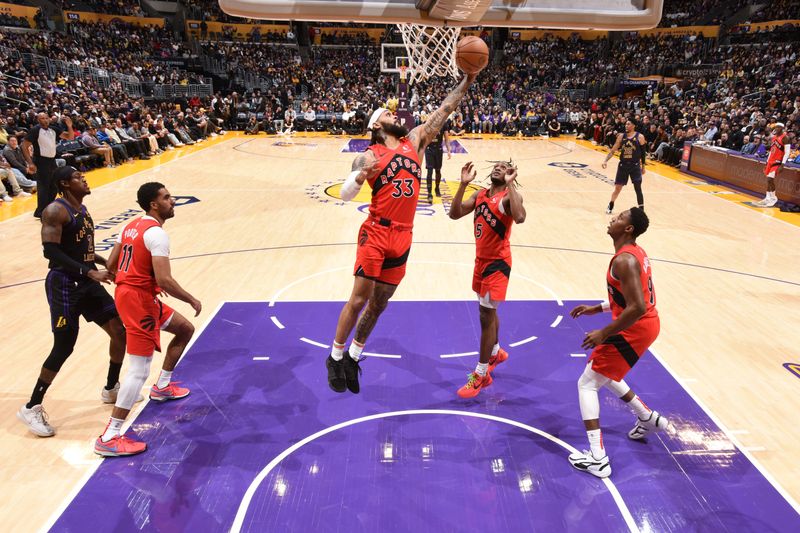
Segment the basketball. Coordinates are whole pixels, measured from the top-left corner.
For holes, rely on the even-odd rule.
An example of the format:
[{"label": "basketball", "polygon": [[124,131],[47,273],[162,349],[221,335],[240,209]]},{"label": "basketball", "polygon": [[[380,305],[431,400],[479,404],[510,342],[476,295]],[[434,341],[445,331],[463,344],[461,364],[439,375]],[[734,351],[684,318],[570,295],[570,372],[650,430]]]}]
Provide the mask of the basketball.
[{"label": "basketball", "polygon": [[456,64],[461,71],[468,74],[474,74],[479,72],[488,65],[489,57],[489,51],[488,47],[484,41],[478,37],[474,36],[466,36],[457,43],[456,50]]}]

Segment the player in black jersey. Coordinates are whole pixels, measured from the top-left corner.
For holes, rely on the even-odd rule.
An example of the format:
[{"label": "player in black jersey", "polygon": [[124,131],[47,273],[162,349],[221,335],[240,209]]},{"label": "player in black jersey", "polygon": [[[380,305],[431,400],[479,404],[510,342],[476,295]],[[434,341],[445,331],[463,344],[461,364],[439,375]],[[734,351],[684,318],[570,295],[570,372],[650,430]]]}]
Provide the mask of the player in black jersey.
[{"label": "player in black jersey", "polygon": [[425,162],[427,170],[428,203],[433,203],[432,177],[435,170],[435,193],[437,197],[441,196],[440,189],[441,175],[441,171],[443,160],[443,149],[442,144],[444,140],[449,160],[451,158],[450,141],[448,132],[450,125],[449,121],[442,128],[437,135],[425,149]]},{"label": "player in black jersey", "polygon": [[607,163],[617,150],[620,150],[620,161],[617,171],[614,190],[605,213],[609,214],[613,212],[614,204],[622,189],[628,182],[629,177],[633,184],[636,194],[638,207],[644,208],[644,200],[641,186],[642,177],[645,173],[646,148],[646,141],[643,135],[637,132],[634,122],[628,119],[625,124],[625,133],[618,135],[615,143],[602,164],[603,169],[607,168]]},{"label": "player in black jersey", "polygon": [[36,435],[42,437],[54,436],[55,432],[48,422],[42,403],[45,393],[66,360],[72,352],[78,336],[80,315],[103,328],[111,338],[109,350],[110,360],[106,385],[101,392],[101,399],[106,403],[114,403],[119,389],[118,379],[125,352],[125,333],[111,296],[100,284],[113,282],[113,277],[107,270],[98,270],[96,264],[106,265],[105,259],[94,254],[94,227],[92,219],[83,203],[83,198],[91,192],[83,174],[70,166],[59,168],[55,173],[54,178],[60,197],[46,207],[42,215],[42,239],[45,257],[49,260],[49,270],[45,285],[51,316],[51,324],[54,340],[52,349],[43,366],[29,402],[21,407],[16,415]]}]

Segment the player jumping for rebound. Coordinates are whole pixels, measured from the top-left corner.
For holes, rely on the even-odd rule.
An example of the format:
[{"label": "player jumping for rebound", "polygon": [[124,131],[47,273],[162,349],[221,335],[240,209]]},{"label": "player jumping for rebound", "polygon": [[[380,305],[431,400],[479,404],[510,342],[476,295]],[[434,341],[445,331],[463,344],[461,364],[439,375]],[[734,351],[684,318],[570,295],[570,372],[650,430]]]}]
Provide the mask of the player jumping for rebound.
[{"label": "player jumping for rebound", "polygon": [[577,469],[601,478],[611,475],[611,466],[604,446],[599,420],[599,405],[598,390],[604,386],[629,405],[637,417],[635,425],[627,435],[634,440],[643,440],[650,431],[658,431],[669,427],[667,419],[651,409],[632,391],[623,378],[658,336],[660,325],[650,263],[645,251],[636,244],[636,238],[647,230],[649,223],[648,217],[641,208],[635,207],[613,218],[608,227],[608,233],[613,239],[615,251],[607,272],[607,283],[610,303],[605,302],[593,306],[579,305],[569,313],[574,318],[610,310],[612,314],[612,321],[602,329],[588,332],[582,344],[584,349],[594,348],[578,384],[580,408],[591,450],[569,455],[569,462]]},{"label": "player jumping for rebound", "polygon": [[[339,315],[332,351],[326,361],[329,387],[336,392],[360,392],[358,377],[361,371],[359,363],[365,342],[404,276],[412,240],[412,228],[421,186],[421,156],[428,144],[435,138],[478,74],[465,75],[426,122],[408,132],[400,123],[395,114],[386,109],[375,109],[367,123],[372,136],[370,147],[353,161],[352,170],[341,190],[342,199],[348,201],[354,198],[366,180],[373,191],[368,219],[359,228],[357,256],[354,271],[355,278],[352,294]],[[355,325],[356,331],[349,350],[345,353],[345,343]]]},{"label": "player jumping for rebound", "polygon": [[471,162],[462,168],[461,181],[450,208],[449,217],[456,220],[474,211],[474,233],[476,241],[476,256],[472,287],[478,297],[481,332],[479,363],[466,384],[457,391],[458,396],[465,398],[475,397],[481,390],[492,384],[491,370],[508,358],[508,354],[499,346],[499,320],[496,307],[505,299],[511,268],[510,234],[513,223],[522,224],[527,216],[522,197],[516,189],[517,168],[510,162],[497,162],[490,173],[491,186],[476,192],[467,200],[463,202],[463,196],[467,186],[476,176]]}]

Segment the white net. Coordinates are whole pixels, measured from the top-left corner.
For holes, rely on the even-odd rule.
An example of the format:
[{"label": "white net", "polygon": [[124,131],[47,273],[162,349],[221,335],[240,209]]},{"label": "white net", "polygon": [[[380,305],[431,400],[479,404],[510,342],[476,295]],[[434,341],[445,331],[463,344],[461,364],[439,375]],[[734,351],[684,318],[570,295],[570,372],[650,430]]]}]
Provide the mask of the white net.
[{"label": "white net", "polygon": [[409,23],[398,24],[409,57],[408,76],[409,85],[432,76],[451,76],[455,78],[459,77],[455,59],[456,46],[461,29],[457,27],[435,27]]}]

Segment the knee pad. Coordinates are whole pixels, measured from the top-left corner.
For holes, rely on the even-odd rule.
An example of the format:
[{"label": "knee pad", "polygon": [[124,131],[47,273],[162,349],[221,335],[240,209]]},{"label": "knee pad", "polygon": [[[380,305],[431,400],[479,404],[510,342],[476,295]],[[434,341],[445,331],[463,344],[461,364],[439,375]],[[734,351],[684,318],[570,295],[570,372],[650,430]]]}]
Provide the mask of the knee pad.
[{"label": "knee pad", "polygon": [[54,339],[53,347],[43,366],[46,369],[57,373],[71,354],[78,337],[78,328],[67,328],[62,330],[58,330],[53,333]]},{"label": "knee pad", "polygon": [[610,381],[610,379],[592,370],[590,365],[587,365],[578,381],[579,403],[581,414],[583,420],[594,420],[599,419],[599,413],[600,409],[599,405],[598,390]]},{"label": "knee pad", "polygon": [[123,409],[130,410],[133,406],[140,393],[141,390],[149,376],[152,357],[132,356],[128,356],[129,367],[126,375],[120,387],[115,406]]},{"label": "knee pad", "polygon": [[596,392],[610,381],[610,379],[594,371],[591,367],[591,365],[587,365],[584,370],[578,381],[578,388],[581,390],[592,391]]},{"label": "knee pad", "polygon": [[619,382],[613,380],[609,380],[605,385],[606,388],[619,398],[620,398],[629,392],[630,388],[624,380],[620,380]]}]

